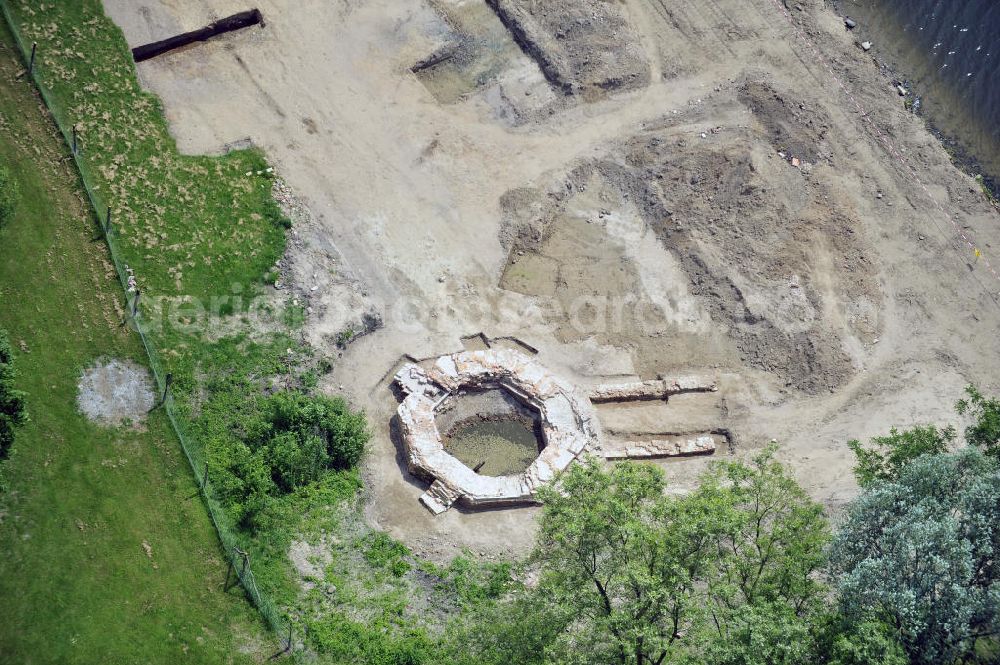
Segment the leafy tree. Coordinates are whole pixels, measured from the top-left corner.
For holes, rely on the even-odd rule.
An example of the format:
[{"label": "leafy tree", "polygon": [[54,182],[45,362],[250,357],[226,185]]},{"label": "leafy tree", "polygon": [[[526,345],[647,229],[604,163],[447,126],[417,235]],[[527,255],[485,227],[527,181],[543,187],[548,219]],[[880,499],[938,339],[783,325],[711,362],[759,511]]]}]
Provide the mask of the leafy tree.
[{"label": "leafy tree", "polygon": [[695,526],[710,533],[710,546],[704,554],[708,569],[698,586],[705,585],[698,604],[708,619],[693,625],[687,650],[700,653],[699,662],[732,665],[739,663],[799,663],[811,648],[810,627],[822,614],[826,589],[816,578],[824,562],[824,550],[830,537],[820,504],[811,501],[785,468],[773,458],[775,450],[772,446],[749,462],[720,462],[701,479],[700,489],[678,503],[685,514],[698,506],[713,506],[710,518]]},{"label": "leafy tree", "polygon": [[715,523],[707,525],[715,535],[709,555],[713,567],[708,580],[713,612],[713,624],[722,624],[720,615],[731,608],[760,603],[785,603],[799,616],[820,606],[824,588],[814,577],[824,562],[823,551],[829,539],[829,530],[820,505],[812,501],[781,464],[774,459],[775,448],[770,447],[750,462],[719,462],[702,479],[701,486],[688,501],[680,502],[686,511],[691,503],[716,506]]},{"label": "leafy tree", "polygon": [[1000,635],[1000,482],[1000,471],[995,461],[985,456],[978,448],[969,447],[952,454],[923,455],[903,466],[895,479],[872,484],[851,506],[831,550],[831,561],[839,579],[840,602],[847,617],[874,617],[888,624],[914,664],[949,663],[972,655],[977,638]]},{"label": "leafy tree", "polygon": [[955,429],[949,426],[941,430],[932,425],[915,427],[900,433],[896,428],[892,428],[888,436],[874,437],[871,441],[874,447],[866,448],[856,439],[848,442],[848,446],[856,455],[858,463],[854,470],[855,477],[861,487],[867,487],[879,481],[895,480],[908,463],[924,454],[937,454],[946,452],[955,439]]},{"label": "leafy tree", "polygon": [[828,665],[908,665],[909,660],[901,645],[893,636],[891,627],[880,621],[868,619],[853,620],[839,613],[830,612],[817,626],[815,656],[808,662],[821,663]]},{"label": "leafy tree", "polygon": [[721,462],[713,466],[698,490],[685,497],[666,496],[662,471],[652,465],[622,463],[604,471],[594,460],[569,468],[555,488],[543,489],[539,539],[529,563],[538,569],[538,583],[485,612],[461,633],[468,652],[463,663],[618,663],[636,665],[687,662],[727,664],[802,662],[811,650],[811,622],[823,607],[824,587],[815,579],[829,535],[819,506],[809,500],[769,449],[750,462]]},{"label": "leafy tree", "polygon": [[966,442],[970,445],[977,446],[993,457],[1000,458],[1000,400],[984,397],[976,387],[970,385],[965,390],[968,398],[959,400],[956,406],[957,412],[962,415],[969,414],[976,421],[965,429]]},{"label": "leafy tree", "polygon": [[665,499],[662,472],[652,465],[618,464],[607,474],[593,461],[567,472],[558,489],[549,488],[539,495],[546,506],[541,518],[539,539],[533,559],[541,565],[543,592],[557,605],[565,607],[579,620],[568,626],[554,646],[567,663],[574,653],[585,652],[590,662],[661,663],[685,629],[693,606],[694,581],[707,564],[708,534],[698,535],[693,528],[666,529],[667,524],[690,517],[679,513],[676,503]]},{"label": "leafy tree", "polygon": [[13,216],[18,196],[17,182],[12,179],[8,170],[5,166],[0,165],[0,228],[2,228]]},{"label": "leafy tree", "polygon": [[25,393],[14,388],[14,381],[16,374],[13,364],[13,352],[6,333],[0,329],[0,459],[5,459],[9,454],[14,441],[16,428],[24,424],[27,420],[27,413],[25,405]]},{"label": "leafy tree", "polygon": [[702,646],[703,656],[698,662],[716,665],[798,665],[809,662],[813,651],[810,621],[792,611],[785,603],[762,603],[757,605],[744,605],[732,612],[727,621],[726,639],[714,639],[709,635]]}]

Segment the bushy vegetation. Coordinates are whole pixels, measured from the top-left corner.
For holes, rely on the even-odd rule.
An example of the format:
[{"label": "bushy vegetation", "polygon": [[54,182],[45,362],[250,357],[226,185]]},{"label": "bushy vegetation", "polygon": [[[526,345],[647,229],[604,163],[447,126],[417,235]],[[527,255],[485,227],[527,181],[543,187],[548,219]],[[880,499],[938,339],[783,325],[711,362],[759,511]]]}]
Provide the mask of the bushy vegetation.
[{"label": "bushy vegetation", "polygon": [[0,329],[0,460],[7,458],[13,445],[16,429],[24,424],[27,419],[27,411],[25,405],[25,394],[21,391],[16,389],[14,382],[16,375],[13,353],[7,333]]},{"label": "bushy vegetation", "polygon": [[453,633],[451,660],[462,663],[617,663],[636,665],[663,663],[764,664],[817,662],[848,663],[856,652],[863,652],[867,663],[898,663],[898,647],[879,623],[834,622],[826,600],[830,590],[818,579],[830,533],[819,506],[810,501],[769,449],[749,462],[720,462],[703,477],[700,489],[683,498],[666,494],[662,472],[653,465],[620,464],[606,471],[593,461],[567,470],[558,488],[545,491],[539,539],[529,563],[537,568],[538,584],[520,587],[502,601],[479,610]]},{"label": "bushy vegetation", "polygon": [[951,453],[956,436],[954,427],[920,426],[873,440],[875,447],[866,449],[852,441],[859,462],[856,472],[865,491],[850,507],[833,545],[831,561],[843,612],[848,617],[873,616],[891,626],[894,637],[904,646],[909,662],[916,664],[995,662],[1000,625],[1000,472],[998,439],[1000,435],[1000,403],[970,385],[955,409],[972,420],[964,432],[966,446]]},{"label": "bushy vegetation", "polygon": [[255,517],[274,496],[288,493],[318,480],[330,469],[350,469],[359,461],[368,437],[364,414],[349,411],[342,399],[309,394],[296,390],[286,390],[264,398],[247,420],[235,425],[234,435],[209,442],[209,472],[221,499],[226,503],[238,524],[251,528]]},{"label": "bushy vegetation", "polygon": [[878,482],[894,480],[909,463],[923,455],[945,453],[956,437],[956,430],[951,426],[940,429],[933,425],[920,426],[901,432],[892,427],[888,436],[873,437],[868,448],[855,439],[848,442],[848,446],[856,454],[857,462],[854,473],[860,486],[869,487]]},{"label": "bushy vegetation", "polygon": [[11,219],[14,213],[18,196],[18,189],[16,181],[12,178],[8,169],[5,165],[0,164],[0,228],[4,227]]},{"label": "bushy vegetation", "polygon": [[978,638],[1000,635],[1000,569],[996,560],[1000,547],[1000,468],[976,447],[967,447],[955,453],[924,454],[901,469],[897,478],[874,485],[853,503],[834,543],[831,560],[837,577],[841,605],[847,616],[873,616],[885,621],[905,648],[911,663],[924,665],[973,661]]},{"label": "bushy vegetation", "polygon": [[964,431],[967,444],[980,448],[985,454],[1000,460],[1000,401],[996,398],[987,398],[974,386],[968,386],[965,391],[967,397],[958,401],[956,405],[956,411],[961,415],[967,415],[972,419],[972,423]]}]

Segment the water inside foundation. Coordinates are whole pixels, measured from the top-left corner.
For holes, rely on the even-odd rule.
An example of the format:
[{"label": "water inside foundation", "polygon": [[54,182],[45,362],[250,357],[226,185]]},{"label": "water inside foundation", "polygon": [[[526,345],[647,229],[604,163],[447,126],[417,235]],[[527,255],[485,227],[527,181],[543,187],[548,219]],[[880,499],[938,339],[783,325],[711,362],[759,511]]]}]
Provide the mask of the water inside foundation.
[{"label": "water inside foundation", "polygon": [[518,474],[526,470],[538,455],[541,448],[541,440],[537,425],[523,418],[512,417],[487,420],[480,418],[472,418],[456,425],[445,439],[445,450],[481,475],[490,476],[500,476]]}]

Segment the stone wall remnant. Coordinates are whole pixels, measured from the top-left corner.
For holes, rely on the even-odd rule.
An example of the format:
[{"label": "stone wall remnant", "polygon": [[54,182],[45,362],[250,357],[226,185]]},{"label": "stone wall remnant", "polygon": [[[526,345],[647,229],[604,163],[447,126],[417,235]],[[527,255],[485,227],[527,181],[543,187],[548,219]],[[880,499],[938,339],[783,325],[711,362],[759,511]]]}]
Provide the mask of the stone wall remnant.
[{"label": "stone wall remnant", "polygon": [[692,376],[667,379],[657,379],[645,381],[615,384],[604,384],[591,389],[588,396],[593,403],[612,402],[620,402],[654,400],[666,400],[669,396],[679,394],[691,392],[713,392],[717,390],[716,380],[703,377]]},{"label": "stone wall remnant", "polygon": [[[474,508],[534,502],[538,488],[551,481],[587,449],[609,460],[642,459],[708,454],[715,452],[718,439],[710,433],[655,435],[648,441],[615,441],[604,447],[593,403],[666,400],[673,395],[692,392],[711,392],[717,390],[716,380],[693,376],[599,385],[584,391],[550,372],[535,359],[513,348],[489,348],[463,351],[404,365],[395,374],[394,383],[402,397],[396,413],[409,472],[432,482],[419,499],[433,514],[441,514],[457,502]],[[500,476],[481,475],[447,451],[436,419],[470,391],[500,389],[539,416],[542,450],[523,473]]]}]

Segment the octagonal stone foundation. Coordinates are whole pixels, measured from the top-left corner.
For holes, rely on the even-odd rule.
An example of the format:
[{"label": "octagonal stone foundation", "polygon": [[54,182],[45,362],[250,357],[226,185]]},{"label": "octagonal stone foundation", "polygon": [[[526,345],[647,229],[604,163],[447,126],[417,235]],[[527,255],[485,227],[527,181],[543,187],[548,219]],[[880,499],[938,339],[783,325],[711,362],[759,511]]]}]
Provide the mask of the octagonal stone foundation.
[{"label": "octagonal stone foundation", "polygon": [[[587,448],[598,441],[598,429],[589,399],[570,384],[554,376],[534,359],[512,349],[487,349],[440,356],[427,368],[414,364],[405,365],[395,376],[395,382],[405,396],[398,409],[400,429],[410,472],[433,481],[430,487],[419,499],[434,514],[443,512],[456,502],[482,507],[532,502],[539,487],[551,480]],[[438,411],[446,401],[468,390],[495,389],[504,391],[538,413],[543,448],[523,473],[499,476],[481,475],[446,450],[437,422]]]}]

